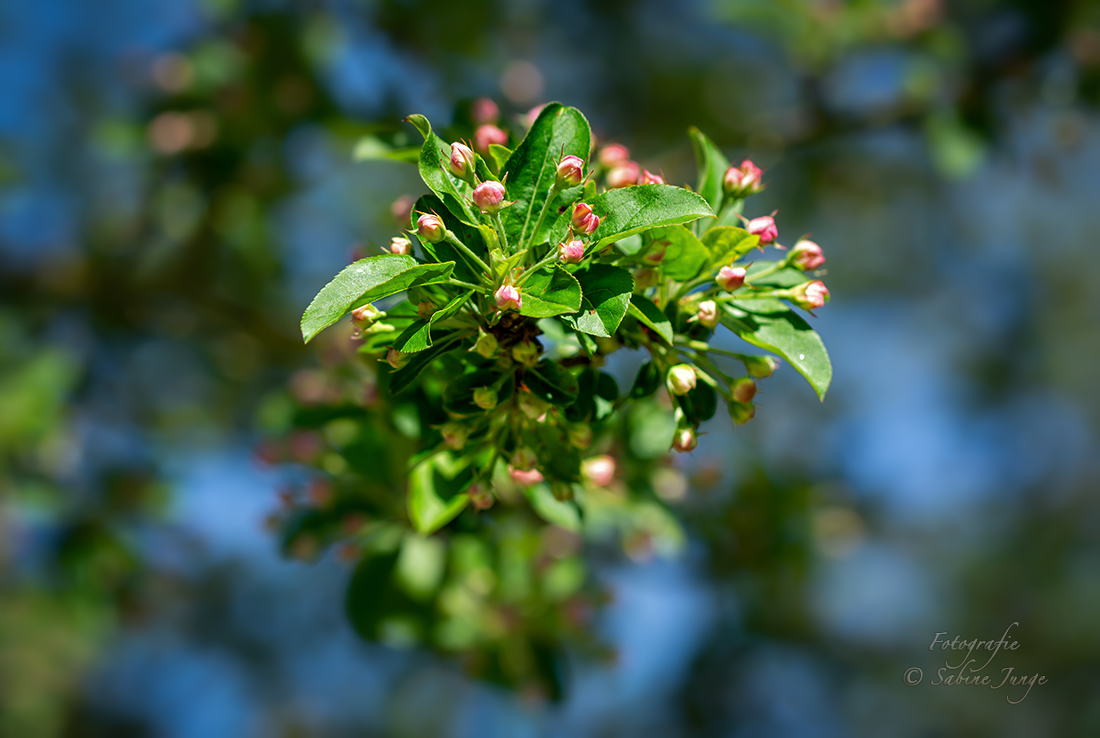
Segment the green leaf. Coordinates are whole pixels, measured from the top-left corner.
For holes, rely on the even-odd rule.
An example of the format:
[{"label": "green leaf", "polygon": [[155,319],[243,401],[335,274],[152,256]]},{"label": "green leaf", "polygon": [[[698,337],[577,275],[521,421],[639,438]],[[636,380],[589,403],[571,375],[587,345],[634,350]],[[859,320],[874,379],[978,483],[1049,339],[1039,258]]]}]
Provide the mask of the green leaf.
[{"label": "green leaf", "polygon": [[418,128],[425,138],[419,157],[419,170],[422,178],[427,185],[440,199],[447,210],[464,223],[477,226],[479,215],[472,205],[472,187],[466,182],[453,176],[449,171],[450,145],[432,132],[430,124],[424,116],[412,115],[406,119]]},{"label": "green leaf", "polygon": [[462,345],[457,338],[457,332],[440,337],[437,336],[434,345],[430,348],[413,354],[407,364],[400,369],[391,371],[389,375],[389,390],[391,394],[398,395],[408,390],[420,375],[431,363],[444,354],[457,349]]},{"label": "green leaf", "polygon": [[[596,251],[610,243],[656,227],[676,225],[715,215],[710,206],[702,197],[686,189],[670,185],[640,185],[607,191],[587,200],[602,222],[593,235],[594,245],[588,250]],[[570,224],[571,212],[566,211],[559,216],[551,232],[551,241],[555,243],[564,239]]]},{"label": "green leaf", "polygon": [[659,389],[661,382],[661,375],[660,371],[654,363],[650,361],[642,364],[637,374],[629,394],[632,399],[641,399],[652,395]]},{"label": "green leaf", "polygon": [[717,211],[723,197],[723,186],[724,175],[730,164],[729,160],[713,142],[697,128],[691,127],[689,131],[695,153],[699,175],[698,184],[696,190],[708,203],[713,209]]},{"label": "green leaf", "polygon": [[392,254],[385,254],[360,260],[347,267],[319,292],[304,313],[301,323],[302,336],[307,343],[321,331],[333,324],[353,309],[415,286],[448,281],[455,266],[453,262],[438,264],[420,264],[414,257]]},{"label": "green leaf", "polygon": [[474,481],[474,469],[467,458],[453,459],[448,452],[442,452],[418,464],[410,473],[407,501],[409,518],[415,530],[422,534],[429,534],[437,530],[457,516],[468,503],[467,491]]},{"label": "green leaf", "polygon": [[421,147],[408,147],[394,148],[376,136],[368,135],[360,139],[354,147],[352,155],[353,161],[382,160],[391,160],[405,162],[417,162]]},{"label": "green leaf", "polygon": [[580,284],[574,276],[557,266],[543,267],[531,275],[521,286],[522,303],[520,313],[528,317],[543,318],[576,312],[580,309],[582,294]]},{"label": "green leaf", "polygon": [[571,372],[563,368],[556,362],[549,360],[543,360],[524,374],[523,381],[525,386],[537,397],[556,406],[568,406],[576,400],[578,393],[578,382]]},{"label": "green leaf", "polygon": [[432,610],[431,604],[417,602],[397,586],[394,575],[399,555],[398,551],[369,555],[357,567],[349,583],[345,598],[345,609],[349,621],[360,636],[368,640],[380,640],[384,635],[385,622],[395,619],[414,622],[422,630],[430,621]]},{"label": "green leaf", "polygon": [[653,331],[668,344],[671,345],[673,336],[673,330],[669,320],[652,301],[642,295],[634,294],[631,298],[629,313]]},{"label": "green leaf", "polygon": [[583,159],[587,159],[591,146],[591,135],[588,122],[578,110],[554,102],[544,107],[529,131],[505,163],[501,175],[506,184],[506,198],[515,203],[501,212],[501,218],[513,248],[525,248],[528,243],[537,244],[546,241],[545,235],[556,217],[581,196],[582,186],[565,189],[557,193],[538,233],[533,232],[547,196],[555,182],[557,163],[563,155],[575,155]]},{"label": "green leaf", "polygon": [[[480,258],[487,262],[488,249],[480,226],[472,226],[463,222],[451,213],[435,195],[429,194],[418,199],[410,219],[410,230],[415,231],[418,213],[434,213],[440,216],[447,228],[465,245]],[[474,284],[480,283],[479,274],[481,270],[469,257],[451,243],[444,241],[433,243],[418,239],[425,254],[433,261],[455,263],[454,278]]]},{"label": "green leaf", "polygon": [[563,501],[555,498],[548,484],[541,483],[525,488],[524,493],[535,512],[546,522],[574,532],[580,532],[582,524],[577,505],[571,501]]},{"label": "green leaf", "polygon": [[801,270],[792,267],[784,268],[758,279],[753,279],[754,274],[758,273],[766,268],[771,268],[774,263],[769,261],[758,261],[747,268],[746,281],[750,282],[753,286],[772,287],[783,289],[794,287],[805,282],[809,279]]},{"label": "green leaf", "polygon": [[777,299],[761,299],[733,301],[725,305],[721,318],[723,324],[750,344],[782,356],[804,376],[822,400],[831,382],[832,374],[831,363],[824,345],[819,336],[802,317]]},{"label": "green leaf", "polygon": [[482,369],[477,371],[459,376],[450,381],[443,393],[443,404],[446,411],[456,416],[469,417],[484,415],[486,411],[473,402],[475,389],[486,387],[494,389],[498,397],[498,405],[510,399],[514,391],[514,384],[510,374],[502,374],[496,369]]},{"label": "green leaf", "polygon": [[447,319],[458,313],[462,306],[470,296],[470,291],[455,297],[449,303],[432,314],[428,320],[417,319],[402,332],[393,342],[393,348],[406,353],[413,353],[422,351],[432,346],[431,327],[436,323]]},{"label": "green leaf", "polygon": [[504,146],[497,144],[490,144],[489,151],[497,170],[504,166],[510,156],[512,155],[513,151]]},{"label": "green leaf", "polygon": [[582,302],[580,312],[574,315],[563,316],[563,320],[575,329],[591,335],[602,337],[612,337],[628,310],[634,286],[633,278],[627,270],[618,267],[602,264],[593,264],[587,269],[574,273],[582,289]]},{"label": "green leaf", "polygon": [[662,272],[666,277],[681,282],[685,282],[697,276],[708,260],[708,253],[702,242],[687,228],[679,225],[654,229],[649,233],[654,242],[664,242],[667,252],[661,263]]},{"label": "green leaf", "polygon": [[675,400],[683,412],[685,417],[691,424],[696,425],[713,417],[717,408],[717,393],[709,384],[700,381],[694,388],[684,395],[676,396]]},{"label": "green leaf", "polygon": [[575,482],[580,481],[580,451],[570,443],[564,429],[559,424],[543,423],[536,424],[535,431],[536,440],[533,449],[539,461],[540,468],[545,472],[548,479]]},{"label": "green leaf", "polygon": [[709,253],[711,264],[715,266],[730,264],[759,246],[759,237],[750,233],[744,229],[730,226],[717,226],[708,231],[704,237],[702,242]]}]

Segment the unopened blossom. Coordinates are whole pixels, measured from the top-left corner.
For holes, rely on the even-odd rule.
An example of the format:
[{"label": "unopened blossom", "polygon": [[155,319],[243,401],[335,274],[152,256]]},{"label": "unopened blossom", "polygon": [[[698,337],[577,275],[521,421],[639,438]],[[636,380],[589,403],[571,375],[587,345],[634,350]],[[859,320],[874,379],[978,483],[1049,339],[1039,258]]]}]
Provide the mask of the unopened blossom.
[{"label": "unopened blossom", "polygon": [[751,402],[747,403],[739,402],[735,400],[731,400],[729,404],[729,414],[734,423],[738,425],[744,425],[755,417],[755,407]]},{"label": "unopened blossom", "polygon": [[479,126],[494,123],[499,119],[499,107],[492,99],[485,97],[480,97],[473,101],[470,112],[474,124]]},{"label": "unopened blossom", "polygon": [[797,242],[793,248],[789,257],[790,263],[797,268],[803,270],[817,270],[826,260],[820,246],[814,242],[804,239]]},{"label": "unopened blossom", "polygon": [[391,205],[391,213],[394,219],[403,226],[408,224],[415,201],[413,197],[407,194],[399,196]]},{"label": "unopened blossom", "polygon": [[598,227],[601,219],[595,215],[590,205],[582,202],[575,205],[571,219],[574,229],[588,235],[592,234]]},{"label": "unopened blossom", "polygon": [[583,170],[584,162],[580,157],[573,155],[569,155],[562,158],[556,169],[556,183],[559,188],[573,187],[581,184],[584,178]]},{"label": "unopened blossom", "polygon": [[578,263],[583,259],[585,247],[583,242],[579,240],[568,241],[559,245],[560,260],[566,263]]},{"label": "unopened blossom", "polygon": [[758,236],[761,245],[766,245],[774,242],[778,235],[777,228],[774,219],[770,216],[763,216],[749,220],[745,228],[749,233]]},{"label": "unopened blossom", "polygon": [[697,378],[695,369],[689,365],[685,364],[679,364],[669,369],[668,374],[668,382],[669,390],[675,395],[683,395],[696,388]]},{"label": "unopened blossom", "polygon": [[595,487],[606,487],[613,481],[616,471],[616,463],[613,457],[606,455],[600,455],[582,461],[581,475]]},{"label": "unopened blossom", "polygon": [[607,174],[606,184],[609,189],[615,189],[635,185],[638,181],[640,174],[640,166],[635,162],[627,160],[616,164]]},{"label": "unopened blossom", "polygon": [[355,309],[351,313],[351,320],[354,327],[359,331],[364,331],[372,326],[378,320],[386,315],[386,313],[377,309],[373,305],[367,304]]},{"label": "unopened blossom", "polygon": [[756,378],[768,378],[773,375],[779,364],[779,360],[769,356],[755,357],[757,356],[744,356],[742,361],[750,375]]},{"label": "unopened blossom", "polygon": [[719,316],[716,302],[712,300],[706,300],[699,303],[696,315],[695,317],[700,324],[711,329],[715,328],[718,324],[719,320]]},{"label": "unopened blossom", "polygon": [[446,445],[453,450],[461,450],[464,446],[470,433],[470,429],[465,425],[455,422],[449,422],[440,427],[440,432]]},{"label": "unopened blossom", "polygon": [[492,358],[496,353],[498,349],[498,340],[494,335],[479,328],[479,336],[472,350],[485,358]]},{"label": "unopened blossom", "polygon": [[666,184],[665,180],[659,175],[654,174],[644,169],[637,183],[641,185],[652,184]]},{"label": "unopened blossom", "polygon": [[505,192],[505,185],[493,180],[487,180],[478,185],[473,191],[472,198],[475,205],[481,212],[492,214],[499,212],[503,207]]},{"label": "unopened blossom", "polygon": [[495,408],[498,403],[498,396],[495,390],[489,387],[481,387],[476,389],[473,394],[473,398],[476,405],[481,408],[487,410]]},{"label": "unopened blossom", "polygon": [[509,474],[514,481],[524,486],[529,486],[544,481],[544,477],[541,472],[536,469],[526,470],[515,469],[510,467]]},{"label": "unopened blossom", "polygon": [[690,428],[683,428],[676,431],[673,437],[672,448],[678,452],[685,453],[693,451],[697,447],[698,443],[696,434],[694,430]]},{"label": "unopened blossom", "polygon": [[393,369],[400,369],[408,362],[408,356],[402,352],[392,348],[388,350],[386,361]]},{"label": "unopened blossom", "polygon": [[478,510],[484,510],[492,507],[494,500],[492,492],[488,487],[475,483],[468,489],[467,494],[473,507]]},{"label": "unopened blossom", "polygon": [[735,267],[728,265],[721,267],[715,281],[724,291],[732,292],[740,288],[744,283],[746,275],[746,269],[743,267]]},{"label": "unopened blossom", "polygon": [[800,307],[810,310],[822,307],[828,302],[830,295],[828,290],[822,281],[818,280],[804,283],[792,289],[791,301]]},{"label": "unopened blossom", "polygon": [[600,150],[598,156],[598,161],[601,166],[609,168],[621,162],[628,160],[630,154],[628,148],[620,144],[609,144]]},{"label": "unopened blossom", "polygon": [[417,235],[424,240],[430,243],[436,243],[441,241],[445,238],[446,232],[446,228],[441,219],[435,214],[427,213],[420,216],[417,222]]},{"label": "unopened blossom", "polygon": [[471,177],[475,169],[476,161],[474,152],[467,146],[460,142],[451,143],[451,152],[449,162],[449,170],[454,176],[464,180]]},{"label": "unopened blossom", "polygon": [[404,255],[409,255],[413,249],[410,240],[407,238],[398,236],[391,238],[389,246],[389,252],[393,254]]},{"label": "unopened blossom", "polygon": [[511,465],[516,469],[522,470],[526,471],[535,468],[538,460],[533,450],[529,448],[524,447],[516,450],[513,455],[510,461]]},{"label": "unopened blossom", "polygon": [[496,290],[495,295],[495,303],[500,310],[512,310],[519,311],[522,305],[522,298],[518,289],[512,285],[505,284]]},{"label": "unopened blossom", "polygon": [[738,402],[745,403],[750,403],[756,395],[757,390],[757,386],[753,379],[746,377],[734,380],[731,386],[731,397]]},{"label": "unopened blossom", "polygon": [[739,167],[730,166],[725,173],[723,180],[723,185],[726,193],[734,197],[745,197],[756,193],[762,190],[762,171],[751,160],[745,159]]},{"label": "unopened blossom", "polygon": [[506,145],[508,140],[508,136],[506,132],[494,125],[490,124],[485,124],[478,127],[474,135],[474,146],[477,151],[487,156],[490,151],[490,145]]}]

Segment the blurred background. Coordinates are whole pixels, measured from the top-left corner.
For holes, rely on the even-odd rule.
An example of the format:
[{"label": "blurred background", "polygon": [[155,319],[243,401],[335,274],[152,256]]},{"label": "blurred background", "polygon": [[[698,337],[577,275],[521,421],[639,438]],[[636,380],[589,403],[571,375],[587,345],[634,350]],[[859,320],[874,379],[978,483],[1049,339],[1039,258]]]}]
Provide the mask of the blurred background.
[{"label": "blurred background", "polygon": [[[1093,234],[1100,233],[1100,4],[1089,0],[529,0],[462,3],[449,0],[5,0],[0,3],[0,415],[0,736],[676,736],[1100,736],[1100,459],[1095,438],[1100,417],[1100,266]],[[510,119],[549,99],[581,107],[598,135],[629,145],[635,158],[675,183],[695,181],[687,128],[696,124],[733,157],[752,156],[773,184],[749,203],[750,216],[777,209],[781,240],[809,232],[825,248],[832,301],[814,322],[834,358],[835,382],[823,405],[788,366],[765,386],[756,420],[732,434],[724,417],[711,422],[698,451],[675,462],[690,485],[665,496],[688,534],[678,555],[600,548],[589,563],[611,598],[591,626],[616,655],[611,662],[572,658],[569,692],[559,704],[467,679],[451,660],[359,641],[342,613],[349,566],[334,554],[307,562],[284,556],[264,521],[277,509],[285,472],[256,453],[284,387],[301,396],[336,344],[301,346],[297,319],[313,294],[357,252],[394,236],[393,199],[424,191],[412,166],[352,158],[362,136],[403,130],[399,120],[416,111],[446,125],[457,101],[491,95]],[[999,690],[929,685],[944,657],[928,650],[934,633],[996,639],[1014,622],[1019,648],[992,665],[1049,678],[1015,706]],[[908,667],[924,669],[922,685],[903,684]]]}]

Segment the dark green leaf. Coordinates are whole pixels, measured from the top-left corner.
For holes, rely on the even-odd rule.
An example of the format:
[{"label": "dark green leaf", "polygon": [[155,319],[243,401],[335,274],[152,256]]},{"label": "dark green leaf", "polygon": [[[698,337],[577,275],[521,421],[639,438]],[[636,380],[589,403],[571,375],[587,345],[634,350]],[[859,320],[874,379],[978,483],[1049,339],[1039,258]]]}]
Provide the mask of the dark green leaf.
[{"label": "dark green leaf", "polygon": [[708,251],[710,258],[710,263],[715,266],[729,264],[759,246],[759,237],[751,234],[744,229],[730,226],[717,226],[706,233],[702,242]]},{"label": "dark green leaf", "polygon": [[696,425],[713,417],[717,408],[717,392],[707,383],[700,381],[695,388],[684,395],[676,396],[676,402],[683,411],[685,417],[691,425]]},{"label": "dark green leaf", "polygon": [[580,478],[580,451],[570,443],[564,429],[559,424],[543,423],[535,426],[536,442],[533,450],[538,458],[540,467],[549,479],[576,483]]},{"label": "dark green leaf", "polygon": [[528,317],[543,318],[576,312],[580,309],[582,294],[580,285],[575,277],[558,266],[540,268],[526,280],[521,287],[522,303],[520,313]]},{"label": "dark green leaf", "polygon": [[454,262],[438,264],[420,264],[413,257],[391,254],[385,254],[361,260],[347,267],[319,292],[304,313],[301,324],[303,338],[307,342],[324,329],[333,324],[353,309],[417,285],[448,281],[454,267]]},{"label": "dark green leaf", "polygon": [[486,411],[474,402],[474,390],[485,387],[492,388],[497,392],[498,404],[510,399],[514,391],[514,384],[510,375],[502,375],[497,369],[483,369],[462,375],[450,381],[443,393],[443,406],[452,415],[467,417],[483,415]]},{"label": "dark green leaf", "polygon": [[803,375],[822,400],[831,381],[832,371],[830,360],[821,339],[804,319],[780,301],[774,299],[737,300],[726,304],[722,313],[721,322],[744,340],[753,345],[782,356]]},{"label": "dark green leaf", "polygon": [[669,320],[652,301],[642,295],[634,294],[631,299],[629,313],[653,331],[668,344],[671,345],[673,336],[673,330]]},{"label": "dark green leaf", "polygon": [[448,352],[457,349],[462,345],[457,339],[457,334],[450,334],[442,337],[437,336],[433,346],[428,349],[416,353],[411,356],[408,363],[400,369],[390,372],[389,379],[389,390],[391,394],[398,395],[409,389],[422,372],[436,359]]},{"label": "dark green leaf", "polygon": [[[480,258],[487,260],[488,249],[480,228],[463,223],[449,211],[435,195],[429,194],[418,199],[411,216],[410,230],[415,231],[418,213],[434,213],[440,216],[447,228],[465,245]],[[441,262],[455,262],[455,269],[453,275],[456,279],[475,284],[480,282],[479,274],[481,270],[469,257],[449,242],[443,241],[434,244],[426,241],[421,241],[421,246],[429,260]]]},{"label": "dark green leaf", "polygon": [[[595,251],[619,239],[657,227],[681,224],[714,214],[707,202],[698,195],[683,188],[669,185],[639,185],[608,191],[586,200],[602,221],[593,235],[595,243],[590,250]],[[571,211],[567,211],[559,216],[549,236],[554,243],[564,239],[570,225]]]},{"label": "dark green leaf", "polygon": [[440,198],[446,209],[462,222],[477,226],[479,215],[471,201],[472,189],[469,183],[455,177],[449,172],[450,145],[433,132],[427,119],[420,115],[412,115],[407,120],[417,127],[425,138],[419,157],[419,170],[422,178],[429,188]]},{"label": "dark green leaf", "polygon": [[681,282],[685,282],[696,277],[708,261],[708,253],[702,242],[687,228],[679,225],[654,229],[649,234],[653,241],[665,244],[666,254],[661,263],[662,272],[666,277]]},{"label": "dark green leaf", "polygon": [[396,551],[369,556],[360,563],[349,582],[345,600],[345,609],[349,620],[355,630],[362,638],[375,641],[383,638],[385,622],[394,619],[414,623],[421,635],[426,631],[432,616],[433,604],[418,602],[397,586],[395,575],[399,555]]},{"label": "dark green leaf", "polygon": [[659,389],[661,382],[661,374],[656,365],[652,362],[645,362],[640,367],[630,391],[630,397],[634,399],[641,399],[652,395]]},{"label": "dark green leaf", "polygon": [[445,320],[458,313],[462,306],[470,296],[471,292],[467,292],[452,299],[449,303],[432,314],[429,320],[418,319],[411,323],[393,342],[393,348],[406,353],[413,353],[422,351],[432,346],[431,327],[438,322]]},{"label": "dark green leaf", "polygon": [[601,264],[593,264],[586,270],[580,270],[574,274],[581,286],[583,295],[580,313],[563,317],[563,320],[575,329],[591,335],[603,337],[612,337],[628,310],[634,286],[633,278],[627,270],[613,266]]},{"label": "dark green leaf", "polygon": [[524,385],[536,396],[556,406],[568,406],[578,397],[578,381],[568,370],[563,368],[556,362],[549,360],[542,360],[534,367],[526,372],[523,379]]}]

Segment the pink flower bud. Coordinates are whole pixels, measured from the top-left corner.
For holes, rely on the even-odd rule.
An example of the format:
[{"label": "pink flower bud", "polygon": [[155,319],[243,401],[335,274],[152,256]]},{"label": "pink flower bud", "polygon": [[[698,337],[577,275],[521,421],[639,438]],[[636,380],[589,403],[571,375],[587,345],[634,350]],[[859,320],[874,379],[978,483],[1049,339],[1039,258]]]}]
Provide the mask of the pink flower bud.
[{"label": "pink flower bud", "polygon": [[484,155],[489,155],[489,146],[493,144],[500,145],[506,145],[508,138],[507,133],[494,125],[488,124],[479,126],[474,135],[474,146],[476,150]]},{"label": "pink flower bud", "polygon": [[571,220],[574,228],[588,235],[592,234],[598,227],[600,222],[600,218],[594,214],[590,205],[582,202],[576,204]]},{"label": "pink flower bud", "polygon": [[804,283],[792,289],[790,299],[798,306],[808,310],[816,309],[824,306],[830,299],[830,293],[822,281],[818,280]]},{"label": "pink flower bud", "polygon": [[778,235],[777,228],[774,219],[770,216],[763,216],[748,221],[746,228],[750,234],[757,235],[761,245],[766,245],[774,242]]},{"label": "pink flower bud", "polygon": [[746,274],[746,269],[742,267],[733,267],[728,265],[721,268],[716,278],[716,283],[724,290],[728,292],[732,292],[738,289],[743,285]]},{"label": "pink flower bud", "polygon": [[666,184],[665,180],[661,176],[653,174],[647,170],[643,170],[642,174],[637,184],[645,185],[648,184]]},{"label": "pink flower bud", "polygon": [[609,144],[601,149],[598,155],[598,161],[600,165],[609,168],[619,163],[629,159],[629,150],[624,146],[620,144]]},{"label": "pink flower bud", "polygon": [[387,354],[386,362],[395,370],[403,367],[408,362],[408,356],[402,352],[392,348],[390,348]]},{"label": "pink flower bud", "polygon": [[669,369],[667,379],[669,389],[672,394],[677,395],[683,395],[696,388],[697,378],[695,369],[687,364],[679,364]]},{"label": "pink flower bud", "polygon": [[751,160],[746,159],[742,161],[740,169],[744,175],[741,182],[741,186],[751,194],[760,191],[763,171],[755,165]]},{"label": "pink flower bud", "polygon": [[755,407],[751,402],[745,403],[731,400],[728,407],[730,416],[734,423],[738,425],[744,425],[755,417]]},{"label": "pink flower bud", "polygon": [[448,447],[454,450],[461,450],[464,446],[471,431],[464,425],[454,422],[450,422],[443,425],[440,429],[444,442]]},{"label": "pink flower bud", "polygon": [[556,170],[557,176],[557,186],[560,188],[572,187],[581,184],[584,178],[583,169],[584,165],[584,161],[580,158],[574,155],[567,155],[559,163]]},{"label": "pink flower bud", "polygon": [[404,237],[392,237],[390,241],[389,252],[393,254],[404,255],[409,255],[412,250],[412,246],[410,240]]},{"label": "pink flower bud", "polygon": [[534,469],[537,464],[537,457],[531,449],[525,447],[516,450],[511,459],[511,466],[516,469],[524,471]]},{"label": "pink flower bud", "polygon": [[640,175],[640,168],[638,164],[632,161],[627,160],[616,164],[607,175],[606,183],[608,188],[613,189],[625,187],[633,185],[637,183]]},{"label": "pink flower bud", "polygon": [[449,171],[456,177],[462,179],[468,179],[474,172],[476,165],[475,154],[469,147],[460,142],[451,143],[451,153],[449,163]]},{"label": "pink flower bud", "polygon": [[745,159],[739,167],[730,166],[725,173],[723,182],[726,193],[735,197],[743,197],[760,192],[763,188],[761,184],[762,170],[755,166],[751,160]]},{"label": "pink flower bud", "polygon": [[756,383],[750,378],[746,377],[735,380],[731,386],[731,395],[734,400],[741,403],[750,403],[753,399],[757,391]]},{"label": "pink flower bud", "polygon": [[723,182],[725,191],[730,194],[736,194],[740,192],[743,178],[743,174],[739,168],[731,166],[725,172]]},{"label": "pink flower bud", "polygon": [[474,401],[477,406],[485,410],[490,410],[496,407],[498,403],[498,395],[491,387],[481,387],[476,389],[473,394]]},{"label": "pink flower bud", "polygon": [[708,328],[713,329],[718,325],[719,319],[716,302],[712,300],[707,300],[699,303],[696,318],[700,324]]},{"label": "pink flower bud", "polygon": [[613,457],[606,455],[600,455],[582,461],[581,475],[595,487],[606,487],[613,481],[616,471],[616,463]]},{"label": "pink flower bud", "polygon": [[690,428],[679,429],[674,433],[672,448],[678,452],[685,453],[693,451],[697,447],[698,443],[696,434],[694,430]]},{"label": "pink flower bud", "polygon": [[401,195],[391,204],[391,213],[394,219],[404,227],[408,224],[415,201],[413,197],[409,195]]},{"label": "pink flower bud", "polygon": [[467,494],[473,507],[478,510],[484,510],[490,508],[494,502],[494,498],[490,489],[479,484],[473,484],[467,492]]},{"label": "pink flower bud", "polygon": [[480,97],[473,101],[471,105],[471,117],[474,123],[479,126],[494,123],[499,119],[499,107],[492,99],[485,97]]},{"label": "pink flower bud", "polygon": [[491,180],[487,180],[478,185],[474,190],[472,196],[474,203],[481,212],[493,214],[499,212],[503,205],[505,193],[505,186],[499,182]]},{"label": "pink flower bud", "polygon": [[418,227],[417,233],[420,238],[430,243],[436,243],[441,241],[445,238],[446,232],[446,228],[442,221],[437,215],[431,214],[422,214],[418,219],[417,223]]},{"label": "pink flower bud", "polygon": [[529,486],[544,481],[544,476],[536,469],[527,470],[525,471],[509,467],[509,473],[512,479],[517,483],[524,486]]},{"label": "pink flower bud", "polygon": [[503,285],[495,292],[495,301],[497,306],[501,311],[508,310],[512,310],[519,311],[522,305],[522,298],[518,289],[511,285]]},{"label": "pink flower bud", "polygon": [[559,244],[560,259],[564,262],[569,263],[578,263],[583,259],[585,247],[583,242],[579,240]]},{"label": "pink flower bud", "polygon": [[803,270],[817,270],[826,260],[820,246],[814,242],[807,240],[800,240],[794,246],[789,257],[791,264],[797,268]]}]

